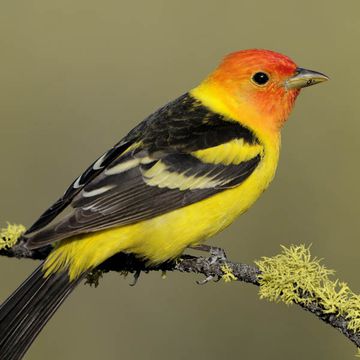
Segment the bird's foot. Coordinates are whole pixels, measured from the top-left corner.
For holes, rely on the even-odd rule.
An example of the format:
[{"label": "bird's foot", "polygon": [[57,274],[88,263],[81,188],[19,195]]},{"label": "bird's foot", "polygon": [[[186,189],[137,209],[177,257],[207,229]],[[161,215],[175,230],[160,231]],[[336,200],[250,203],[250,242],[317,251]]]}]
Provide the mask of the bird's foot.
[{"label": "bird's foot", "polygon": [[205,278],[206,279],[201,280],[197,280],[196,283],[199,285],[203,285],[211,281],[216,282],[220,281],[221,277],[222,276],[216,275],[210,275]]},{"label": "bird's foot", "polygon": [[210,258],[209,256],[208,258],[210,265],[220,261],[220,262],[224,262],[228,260],[224,249],[204,244],[202,244],[198,245],[191,246],[188,248],[195,250],[206,252],[210,254]]},{"label": "bird's foot", "polygon": [[[203,251],[209,253],[210,255],[207,259],[208,261],[210,266],[218,262],[225,262],[227,261],[227,257],[225,252],[224,249],[218,247],[210,246],[205,244],[202,244],[198,245],[190,246],[189,248],[194,250]],[[210,275],[205,278],[206,279],[196,281],[197,284],[202,285],[203,285],[211,281],[218,282],[221,278],[221,276],[217,275]]]}]

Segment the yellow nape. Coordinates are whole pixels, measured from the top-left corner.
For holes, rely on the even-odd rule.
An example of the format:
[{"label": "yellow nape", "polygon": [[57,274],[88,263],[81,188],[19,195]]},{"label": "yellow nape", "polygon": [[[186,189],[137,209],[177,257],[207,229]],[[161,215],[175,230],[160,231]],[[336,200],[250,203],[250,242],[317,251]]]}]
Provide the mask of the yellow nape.
[{"label": "yellow nape", "polygon": [[222,115],[229,119],[229,121],[237,121],[242,125],[252,130],[257,137],[262,137],[266,136],[272,142],[277,143],[280,135],[279,128],[273,120],[271,114],[264,117],[264,114],[260,113],[258,107],[254,106],[246,99],[231,93],[225,87],[218,84],[211,79],[207,79],[190,91],[190,94],[204,105],[213,111]]}]

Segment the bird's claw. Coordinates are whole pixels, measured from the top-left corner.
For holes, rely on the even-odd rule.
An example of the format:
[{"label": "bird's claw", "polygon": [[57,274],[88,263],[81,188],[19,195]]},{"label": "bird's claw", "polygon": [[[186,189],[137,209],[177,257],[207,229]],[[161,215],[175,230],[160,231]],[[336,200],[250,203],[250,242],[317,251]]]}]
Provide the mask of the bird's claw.
[{"label": "bird's claw", "polygon": [[224,262],[228,260],[225,252],[224,249],[217,247],[210,247],[210,255],[209,260],[210,264],[213,264],[220,261],[220,262]]},{"label": "bird's claw", "polygon": [[201,280],[197,280],[196,283],[199,285],[203,285],[211,281],[218,282],[221,278],[220,276],[216,275],[210,275],[205,278],[205,279]]},{"label": "bird's claw", "polygon": [[[210,266],[218,262],[225,262],[227,261],[227,257],[225,252],[224,249],[217,247],[211,246],[204,244],[199,245],[191,246],[190,248],[194,250],[203,251],[208,253],[211,255],[207,258],[206,258]],[[210,281],[218,282],[221,278],[221,276],[217,275],[210,275],[205,278],[206,279],[196,281],[197,284],[202,285],[206,284]]]},{"label": "bird's claw", "polygon": [[217,247],[211,246],[204,244],[200,244],[202,245],[197,245],[191,246],[188,248],[195,250],[206,252],[210,254],[210,257],[207,258],[210,264],[211,265],[217,262],[224,262],[228,260],[225,252],[224,249]]},{"label": "bird's claw", "polygon": [[135,286],[137,283],[141,273],[141,270],[136,270],[136,271],[133,275],[133,280],[128,284],[131,286]]}]

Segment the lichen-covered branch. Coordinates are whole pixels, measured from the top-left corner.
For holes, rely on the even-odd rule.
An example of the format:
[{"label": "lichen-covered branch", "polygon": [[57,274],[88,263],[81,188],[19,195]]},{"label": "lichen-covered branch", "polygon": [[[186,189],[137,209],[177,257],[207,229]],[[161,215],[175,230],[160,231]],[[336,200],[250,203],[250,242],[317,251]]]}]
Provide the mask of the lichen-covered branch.
[{"label": "lichen-covered branch", "polygon": [[[360,349],[360,296],[353,293],[346,283],[332,280],[333,272],[321,264],[319,260],[311,256],[309,248],[301,245],[288,248],[283,247],[282,253],[270,258],[265,257],[256,262],[257,266],[237,263],[225,259],[210,257],[211,258],[183,255],[179,260],[162,264],[158,266],[147,266],[144,262],[129,254],[120,253],[112,257],[102,264],[88,276],[88,282],[96,285],[100,275],[110,271],[114,271],[126,274],[131,273],[137,274],[142,271],[173,271],[195,273],[203,276],[207,279],[222,279],[227,282],[234,281],[246,282],[260,287],[260,297],[272,301],[281,301],[287,304],[295,304],[312,313],[326,323],[339,330]],[[0,231],[0,239],[5,245],[0,250],[0,255],[9,257],[26,258],[41,260],[46,258],[52,248],[48,247],[24,252],[17,250],[15,255],[14,250],[8,245],[13,245],[15,236],[3,236],[8,234]]]}]

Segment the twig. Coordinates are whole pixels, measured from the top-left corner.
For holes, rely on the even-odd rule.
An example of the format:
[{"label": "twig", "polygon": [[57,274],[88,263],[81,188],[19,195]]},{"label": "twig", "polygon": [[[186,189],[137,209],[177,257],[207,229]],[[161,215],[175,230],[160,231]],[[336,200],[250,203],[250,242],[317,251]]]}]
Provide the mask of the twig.
[{"label": "twig", "polygon": [[[130,254],[119,253],[110,258],[97,268],[102,273],[113,271],[125,273],[129,272],[134,273],[141,271],[175,271],[200,274],[206,277],[224,277],[224,266],[230,271],[236,281],[246,282],[254,285],[259,286],[259,276],[261,273],[257,266],[238,263],[226,260],[212,261],[208,258],[185,255],[179,261],[164,263],[158,266],[148,266],[143,262]],[[310,312],[326,323],[339,330],[351,341],[360,349],[360,332],[356,333],[348,329],[349,321],[343,316],[336,314],[331,314],[325,313],[323,307],[315,301],[306,305],[297,303],[297,305]],[[16,255],[12,249],[0,249],[0,255],[9,257],[26,258],[41,260],[46,258],[52,248],[50,246],[45,248],[33,250],[26,252],[17,252]]]}]

